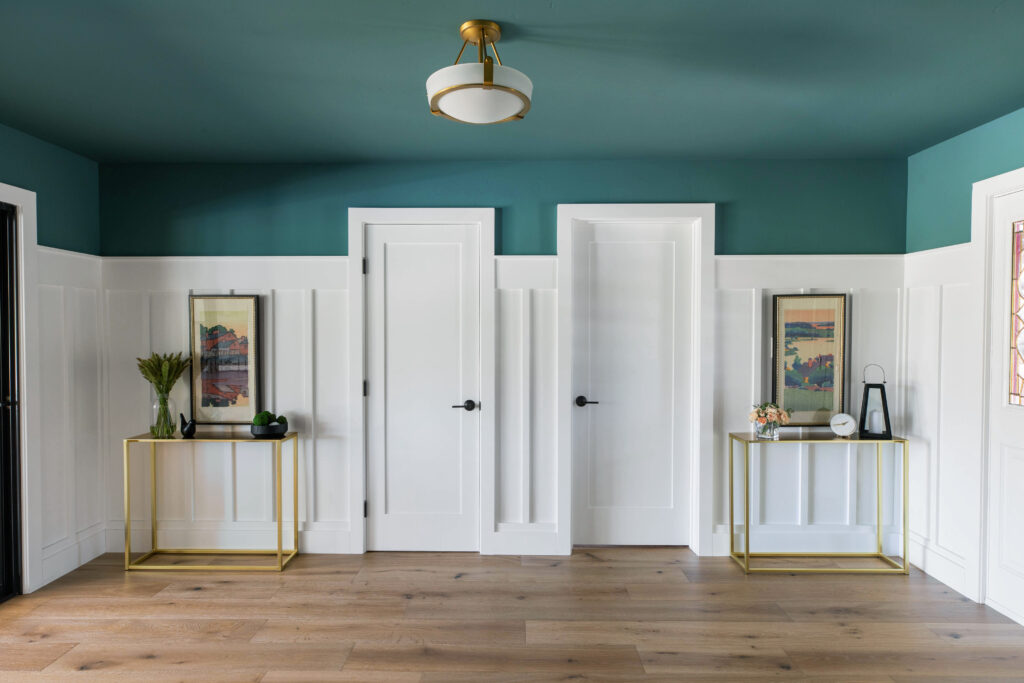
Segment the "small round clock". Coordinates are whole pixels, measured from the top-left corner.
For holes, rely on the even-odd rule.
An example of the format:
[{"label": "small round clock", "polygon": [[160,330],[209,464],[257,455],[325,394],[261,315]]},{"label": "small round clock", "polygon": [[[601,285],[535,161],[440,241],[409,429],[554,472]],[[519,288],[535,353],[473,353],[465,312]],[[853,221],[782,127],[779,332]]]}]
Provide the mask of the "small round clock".
[{"label": "small round clock", "polygon": [[857,430],[857,423],[851,415],[843,413],[838,413],[831,418],[830,423],[831,430],[840,438],[848,438]]}]

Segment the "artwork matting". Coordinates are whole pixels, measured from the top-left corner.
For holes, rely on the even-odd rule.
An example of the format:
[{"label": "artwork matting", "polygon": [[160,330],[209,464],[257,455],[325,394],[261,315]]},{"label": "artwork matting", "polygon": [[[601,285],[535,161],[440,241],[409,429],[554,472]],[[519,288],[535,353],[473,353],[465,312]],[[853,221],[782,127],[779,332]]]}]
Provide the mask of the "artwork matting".
[{"label": "artwork matting", "polygon": [[791,412],[790,426],[827,426],[834,415],[845,412],[847,333],[847,294],[796,294],[773,296],[772,383],[772,401]]},{"label": "artwork matting", "polygon": [[197,424],[218,425],[239,425],[251,423],[253,417],[260,411],[262,398],[259,299],[258,295],[191,295],[189,299],[191,371],[191,411]]}]

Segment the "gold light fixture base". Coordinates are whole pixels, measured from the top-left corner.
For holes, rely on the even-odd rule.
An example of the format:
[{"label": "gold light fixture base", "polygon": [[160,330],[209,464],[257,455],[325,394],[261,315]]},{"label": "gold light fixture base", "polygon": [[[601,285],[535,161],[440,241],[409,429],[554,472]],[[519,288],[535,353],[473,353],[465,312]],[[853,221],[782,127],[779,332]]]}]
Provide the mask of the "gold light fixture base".
[{"label": "gold light fixture base", "polygon": [[492,44],[498,42],[501,37],[501,30],[499,24],[493,21],[487,20],[470,20],[465,22],[461,25],[459,30],[462,40],[475,45],[479,45],[482,31],[484,42]]}]

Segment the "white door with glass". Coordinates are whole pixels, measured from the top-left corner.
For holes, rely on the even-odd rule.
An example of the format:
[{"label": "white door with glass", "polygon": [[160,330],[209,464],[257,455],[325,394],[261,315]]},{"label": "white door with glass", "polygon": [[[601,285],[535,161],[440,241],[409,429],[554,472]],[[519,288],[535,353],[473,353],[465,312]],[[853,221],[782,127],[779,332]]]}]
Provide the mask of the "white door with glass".
[{"label": "white door with glass", "polygon": [[368,384],[366,401],[367,501],[366,548],[372,550],[474,551],[479,549],[479,465],[481,442],[481,410],[493,410],[495,406],[481,405],[480,224],[446,224],[372,225],[365,226],[365,359]]},{"label": "white door with glass", "polygon": [[689,472],[693,431],[697,426],[691,424],[692,270],[694,242],[692,222],[630,217],[626,208],[623,218],[571,220],[569,239],[560,236],[559,249],[571,249],[571,352],[573,488],[573,543],[578,544],[627,544],[686,545],[689,539]]},{"label": "white door with glass", "polygon": [[1024,464],[1024,188],[1016,192],[992,199],[989,247],[991,254],[990,288],[989,411],[989,459],[986,599],[997,608],[1024,619]]}]

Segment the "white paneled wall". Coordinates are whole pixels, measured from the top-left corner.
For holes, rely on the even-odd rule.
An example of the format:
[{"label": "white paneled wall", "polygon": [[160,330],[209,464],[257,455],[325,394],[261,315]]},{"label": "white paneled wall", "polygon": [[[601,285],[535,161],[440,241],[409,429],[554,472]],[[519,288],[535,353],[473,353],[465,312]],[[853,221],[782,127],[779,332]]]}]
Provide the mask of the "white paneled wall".
[{"label": "white paneled wall", "polygon": [[[341,257],[308,258],[106,258],[104,272],[107,369],[106,491],[107,549],[123,549],[122,438],[145,430],[150,422],[153,396],[135,366],[135,359],[150,352],[188,351],[188,294],[261,294],[261,311],[264,407],[289,417],[290,425],[299,432],[300,548],[308,552],[348,552],[351,517],[347,484],[351,456],[347,442],[349,370],[346,353],[348,334],[347,258]],[[158,542],[165,547],[271,547],[276,543],[270,444],[198,444],[158,447]],[[132,549],[148,550],[150,514],[148,446],[138,445],[132,450]],[[179,382],[172,396],[179,412],[190,415],[188,381]],[[290,522],[291,458],[284,458],[285,519]]]},{"label": "white paneled wall", "polygon": [[[771,398],[772,295],[788,293],[845,293],[849,294],[849,338],[847,412],[859,418],[862,368],[869,363],[879,363],[888,373],[887,394],[895,434],[903,426],[900,412],[901,302],[903,283],[903,256],[718,256],[717,261],[715,338],[717,346],[714,399],[716,554],[728,551],[728,432],[751,430],[746,417],[754,404]],[[873,551],[875,512],[875,446],[812,446],[803,443],[752,447],[751,479],[760,483],[752,489],[751,550],[805,551],[846,550]],[[899,489],[891,484],[899,475],[897,449],[887,447],[883,456],[883,523],[887,529],[886,550],[898,550]]]},{"label": "white paneled wall", "polygon": [[103,505],[102,413],[101,290],[102,259],[96,257],[41,247],[38,251],[38,319],[41,332],[38,350],[41,372],[40,396],[43,415],[39,456],[43,492],[41,529],[42,583],[49,582],[105,551],[104,533],[106,521]]},{"label": "white paneled wall", "polygon": [[557,450],[556,405],[557,379],[556,364],[557,320],[556,257],[496,257],[496,389],[498,403],[495,498],[495,527],[490,552],[515,553],[557,553]]},{"label": "white paneled wall", "polygon": [[[347,361],[348,325],[347,258],[92,258],[41,248],[40,316],[43,335],[43,395],[51,423],[62,427],[46,430],[44,477],[47,499],[44,516],[46,555],[51,578],[103,551],[123,548],[121,438],[147,429],[153,397],[135,367],[136,356],[188,349],[188,293],[259,293],[263,298],[264,386],[267,406],[288,416],[303,435],[300,454],[300,547],[307,552],[351,552],[350,529],[361,501],[351,501],[353,458],[348,442],[350,368]],[[726,432],[748,430],[748,406],[770,396],[771,295],[778,293],[845,292],[850,293],[851,341],[848,412],[859,412],[860,368],[872,361],[886,367],[894,431],[909,427],[913,441],[913,529],[918,548],[954,560],[963,553],[964,523],[936,508],[936,486],[949,494],[963,475],[962,458],[942,459],[935,446],[942,420],[963,407],[949,397],[965,377],[955,360],[964,349],[933,339],[956,335],[959,318],[971,300],[952,283],[904,285],[903,256],[717,256],[714,413],[716,553],[727,550]],[[496,259],[497,459],[494,486],[496,506],[486,552],[556,553],[556,258],[523,256]],[[855,548],[870,540],[874,521],[874,450],[870,447],[809,448],[783,445],[754,460],[762,485],[754,490],[754,536],[783,549]],[[269,446],[200,444],[183,448],[160,448],[158,518],[162,544],[188,546],[271,546],[274,526]],[[140,446],[133,453],[133,543],[139,551],[149,547],[148,450]],[[892,527],[900,500],[896,489],[885,491],[884,522]],[[180,412],[189,413],[187,382],[180,383],[173,396]],[[890,483],[897,472],[895,458],[888,454],[885,474]],[[904,404],[914,419],[903,420]]]},{"label": "white paneled wall", "polygon": [[906,257],[906,327],[907,331],[906,388],[906,432],[912,443],[911,536],[911,562],[968,596],[978,598],[978,562],[982,504],[981,453],[983,378],[983,300],[977,273],[970,267],[974,245],[967,244],[911,254]]}]

